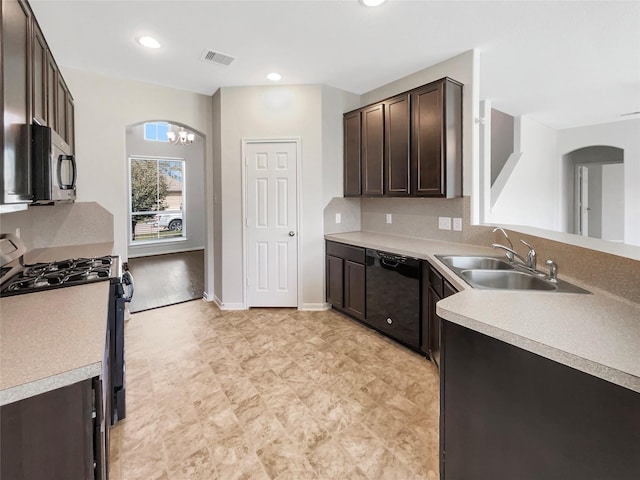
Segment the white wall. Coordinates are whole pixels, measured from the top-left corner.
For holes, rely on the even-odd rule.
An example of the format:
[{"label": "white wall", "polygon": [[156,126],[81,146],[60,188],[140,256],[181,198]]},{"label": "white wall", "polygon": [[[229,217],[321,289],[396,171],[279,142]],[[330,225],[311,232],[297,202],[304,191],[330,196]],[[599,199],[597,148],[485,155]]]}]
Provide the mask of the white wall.
[{"label": "white wall", "polygon": [[[242,276],[242,181],[241,152],[243,139],[290,138],[299,137],[301,141],[301,176],[299,241],[301,264],[301,308],[322,308],[324,304],[324,260],[323,211],[329,195],[342,190],[342,177],[335,172],[336,165],[341,165],[341,147],[329,148],[330,144],[342,142],[341,128],[331,128],[323,132],[323,118],[335,118],[337,124],[341,126],[341,114],[346,108],[341,98],[348,102],[349,97],[322,86],[307,86],[230,87],[219,90],[220,103],[219,112],[221,151],[219,162],[220,182],[213,195],[220,198],[220,215],[215,222],[221,226],[221,250],[216,249],[216,262],[221,263],[220,280],[216,279],[216,300],[225,308],[241,308],[244,304],[244,282]],[[323,103],[323,91],[332,97]],[[214,117],[219,115],[215,112],[217,99],[214,95]],[[331,151],[324,154],[323,146]],[[333,175],[324,175],[328,170]]]},{"label": "white wall", "polygon": [[207,291],[213,292],[214,298],[222,299],[222,237],[223,232],[222,223],[222,197],[221,193],[222,185],[222,176],[221,172],[222,160],[221,119],[221,91],[217,90],[212,97],[212,149],[213,147],[212,189],[206,193],[211,196],[213,208],[212,216],[209,220],[210,229],[208,230],[207,243],[209,248],[211,265],[207,263],[207,271],[213,271],[213,289]]},{"label": "white wall", "polygon": [[[149,119],[171,120],[191,127],[201,133],[205,139],[206,163],[211,164],[211,142],[206,138],[211,130],[211,100],[208,96],[132,81],[102,76],[79,70],[64,68],[63,73],[75,101],[76,153],[78,161],[78,201],[96,201],[114,215],[114,252],[127,259],[127,239],[128,179],[125,134],[126,127]],[[207,174],[207,189],[211,188],[213,174]]]},{"label": "white wall", "polygon": [[624,213],[626,209],[624,202],[624,164],[607,164],[602,166],[602,190],[603,194],[602,203],[602,238],[609,241],[623,242],[624,236]]},{"label": "white wall", "polygon": [[524,116],[520,120],[520,143],[522,155],[490,213],[487,223],[514,225],[526,225],[539,228],[554,230],[559,230],[561,210],[560,192],[561,164],[557,156],[556,145],[557,136],[555,130]]},{"label": "white wall", "polygon": [[343,197],[343,113],[359,108],[361,100],[359,95],[348,92],[335,88],[322,85],[322,145],[323,167],[323,206],[327,206],[333,197]]},{"label": "white wall", "polygon": [[586,146],[606,145],[620,148],[624,150],[624,197],[625,211],[624,240],[625,244],[640,246],[640,223],[638,215],[638,207],[640,203],[640,119],[633,119],[596,125],[559,130],[557,143],[558,149],[558,154],[560,158],[567,153]]}]

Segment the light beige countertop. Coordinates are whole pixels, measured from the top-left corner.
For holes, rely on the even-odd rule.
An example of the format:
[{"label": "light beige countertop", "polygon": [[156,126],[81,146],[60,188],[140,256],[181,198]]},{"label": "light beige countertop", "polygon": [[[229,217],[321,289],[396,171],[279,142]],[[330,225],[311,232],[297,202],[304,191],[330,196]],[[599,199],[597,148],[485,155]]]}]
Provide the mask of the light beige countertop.
[{"label": "light beige countertop", "polygon": [[9,403],[75,383],[79,381],[101,375],[101,371],[105,345],[108,313],[109,281],[81,285],[7,297],[0,299],[0,406]]},{"label": "light beige countertop", "polygon": [[636,304],[570,279],[558,276],[593,292],[589,295],[538,291],[481,290],[472,288],[436,258],[435,254],[484,254],[499,256],[495,250],[485,247],[365,232],[326,235],[325,239],[359,246],[383,250],[427,260],[443,274],[460,292],[437,303],[437,314],[443,318],[544,357],[640,393],[640,304]]},{"label": "light beige countertop", "polygon": [[[79,381],[101,375],[107,327],[109,295],[109,281],[93,283],[0,298],[0,406],[75,383]],[[113,246],[110,242],[32,250],[25,255],[25,263],[32,263],[111,254]]]}]

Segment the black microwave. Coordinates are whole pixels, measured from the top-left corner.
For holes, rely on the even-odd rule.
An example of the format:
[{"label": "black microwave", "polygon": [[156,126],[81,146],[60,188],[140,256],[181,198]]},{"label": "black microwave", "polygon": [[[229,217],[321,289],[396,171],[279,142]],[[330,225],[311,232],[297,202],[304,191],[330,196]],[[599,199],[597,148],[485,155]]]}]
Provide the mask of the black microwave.
[{"label": "black microwave", "polygon": [[32,184],[34,197],[33,204],[45,204],[57,202],[74,201],[76,197],[76,181],[77,175],[76,162],[69,145],[55,132],[49,127],[33,124],[32,129]]}]

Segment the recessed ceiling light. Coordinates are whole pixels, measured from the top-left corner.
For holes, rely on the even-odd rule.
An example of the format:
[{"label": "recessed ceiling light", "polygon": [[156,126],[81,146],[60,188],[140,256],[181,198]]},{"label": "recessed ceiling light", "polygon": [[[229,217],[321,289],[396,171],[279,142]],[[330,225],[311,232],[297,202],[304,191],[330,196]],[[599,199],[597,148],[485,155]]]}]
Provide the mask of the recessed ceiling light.
[{"label": "recessed ceiling light", "polygon": [[368,7],[375,7],[380,5],[384,3],[387,0],[360,0],[361,4]]},{"label": "recessed ceiling light", "polygon": [[282,76],[278,73],[276,72],[271,72],[266,76],[267,78],[268,79],[275,82],[281,80]]},{"label": "recessed ceiling light", "polygon": [[161,47],[160,43],[155,39],[153,37],[147,36],[142,36],[137,39],[138,43],[148,48],[157,49]]}]

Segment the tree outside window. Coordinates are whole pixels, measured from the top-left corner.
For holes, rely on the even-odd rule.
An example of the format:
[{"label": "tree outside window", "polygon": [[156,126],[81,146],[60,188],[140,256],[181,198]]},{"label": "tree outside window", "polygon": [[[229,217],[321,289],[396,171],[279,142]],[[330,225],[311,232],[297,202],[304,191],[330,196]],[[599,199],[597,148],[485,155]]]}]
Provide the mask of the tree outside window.
[{"label": "tree outside window", "polygon": [[131,239],[133,243],[185,237],[183,212],[184,198],[184,160],[149,159],[131,158],[130,163],[131,210],[130,214],[132,230]]}]

